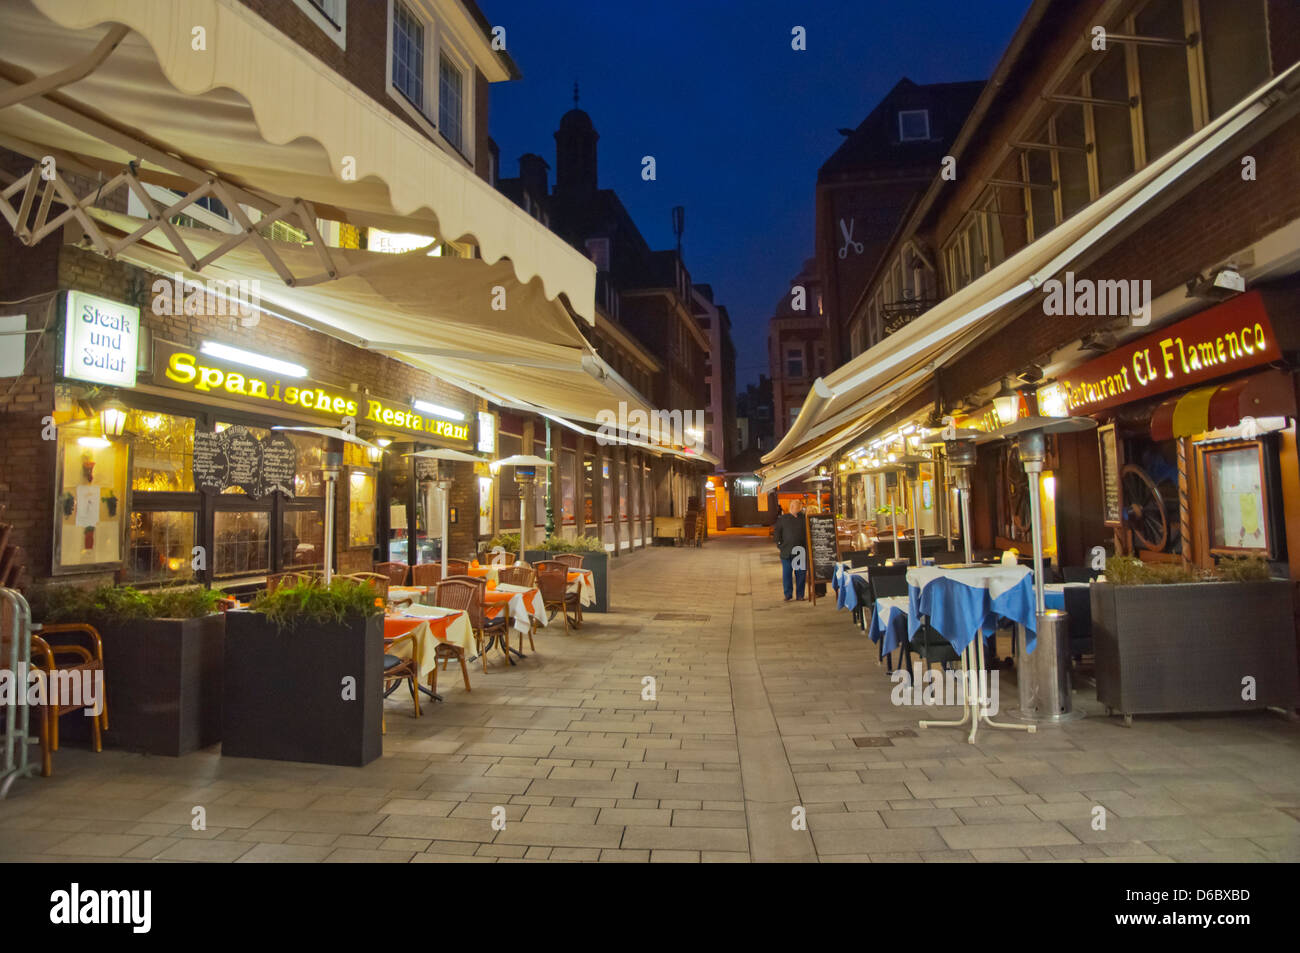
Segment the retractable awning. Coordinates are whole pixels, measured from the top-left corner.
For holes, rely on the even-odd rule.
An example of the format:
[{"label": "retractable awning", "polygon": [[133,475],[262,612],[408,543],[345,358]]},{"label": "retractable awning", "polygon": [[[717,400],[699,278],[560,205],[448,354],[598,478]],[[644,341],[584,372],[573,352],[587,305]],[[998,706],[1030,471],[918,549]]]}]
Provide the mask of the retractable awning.
[{"label": "retractable awning", "polygon": [[1247,96],[1231,109],[1043,237],[1025,247],[985,275],[950,296],[899,331],[815,383],[795,422],[777,447],[763,458],[772,471],[846,424],[861,432],[886,413],[881,404],[891,397],[917,392],[936,370],[1022,311],[1029,296],[1070,266],[1079,266],[1137,228],[1138,224],[1190,190],[1212,171],[1207,160],[1248,145],[1300,112],[1300,67],[1298,63]]},{"label": "retractable awning", "polygon": [[1269,371],[1220,384],[1198,388],[1162,402],[1151,416],[1151,434],[1153,439],[1160,441],[1234,427],[1248,417],[1255,419],[1296,417],[1295,383],[1291,374],[1283,371]]},{"label": "retractable awning", "polygon": [[[215,180],[215,197],[294,217],[293,202],[308,203],[308,212],[351,224],[474,242],[488,265],[508,258],[521,283],[539,278],[548,298],[565,297],[578,316],[594,322],[595,269],[591,262],[476,175],[464,160],[435,144],[237,0],[6,0],[0,13],[0,143],[38,161],[47,154],[102,171],[106,181],[134,162],[139,179],[185,191]],[[202,49],[196,49],[196,29],[202,28]]]}]

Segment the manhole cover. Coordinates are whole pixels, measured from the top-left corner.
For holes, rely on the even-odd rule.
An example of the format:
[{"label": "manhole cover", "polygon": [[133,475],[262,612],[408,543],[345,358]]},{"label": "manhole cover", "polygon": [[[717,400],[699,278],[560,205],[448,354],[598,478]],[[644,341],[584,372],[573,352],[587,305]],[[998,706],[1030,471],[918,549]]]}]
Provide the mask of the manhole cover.
[{"label": "manhole cover", "polygon": [[706,614],[702,614],[675,612],[660,612],[653,617],[655,621],[705,622],[709,620],[710,616]]},{"label": "manhole cover", "polygon": [[917,732],[912,729],[894,729],[886,732],[887,736],[891,738],[913,737],[917,737]]},{"label": "manhole cover", "polygon": [[857,747],[881,747],[892,746],[893,742],[888,737],[878,736],[871,736],[867,737],[857,737],[852,739],[854,743]]}]

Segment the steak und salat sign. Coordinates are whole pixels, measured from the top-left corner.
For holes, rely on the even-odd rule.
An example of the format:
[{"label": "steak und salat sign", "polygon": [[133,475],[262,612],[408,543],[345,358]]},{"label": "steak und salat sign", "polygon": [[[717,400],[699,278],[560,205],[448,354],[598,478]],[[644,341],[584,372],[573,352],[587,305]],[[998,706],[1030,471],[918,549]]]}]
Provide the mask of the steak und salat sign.
[{"label": "steak und salat sign", "polygon": [[127,387],[135,387],[140,326],[140,308],[78,291],[69,291],[66,296],[63,371],[65,377],[96,383]]}]

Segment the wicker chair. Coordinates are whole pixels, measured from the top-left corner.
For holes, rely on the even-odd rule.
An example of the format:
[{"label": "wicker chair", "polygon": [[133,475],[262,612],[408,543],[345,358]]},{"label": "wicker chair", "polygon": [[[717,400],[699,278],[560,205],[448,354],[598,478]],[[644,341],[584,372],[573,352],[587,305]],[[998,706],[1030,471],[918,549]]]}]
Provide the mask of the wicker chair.
[{"label": "wicker chair", "polygon": [[[536,570],[526,564],[518,564],[499,569],[499,582],[511,585],[537,587]],[[536,627],[536,620],[531,620],[529,630],[527,634],[530,651],[536,651],[533,637]],[[520,645],[521,651],[524,634],[520,632]]]},{"label": "wicker chair", "polygon": [[562,553],[555,554],[552,561],[563,563],[569,568],[575,570],[583,568],[585,558],[582,554],[576,553]]},{"label": "wicker chair", "polygon": [[307,574],[289,571],[271,574],[266,577],[266,590],[268,594],[275,592],[280,586],[293,586],[310,578]]},{"label": "wicker chair", "polygon": [[[441,607],[460,610],[467,613],[475,638],[478,654],[482,661],[484,674],[487,670],[485,640],[503,635],[508,623],[507,613],[503,612],[494,619],[487,619],[485,610],[484,597],[486,581],[471,577],[445,579],[437,585],[435,591],[435,604]],[[503,641],[501,648],[509,661],[508,647]]]},{"label": "wicker chair", "polygon": [[374,571],[379,574],[387,575],[391,586],[401,586],[405,585],[409,569],[407,564],[399,562],[382,562],[374,564]]},{"label": "wicker chair", "polygon": [[[386,700],[403,681],[407,682],[413,701],[415,717],[419,718],[421,714],[418,686],[419,668],[419,645],[415,640],[414,633],[409,632],[385,642],[383,679],[384,687],[383,696]],[[391,654],[389,650],[402,643],[409,643],[411,653],[407,659]],[[386,733],[386,718],[382,724],[383,732]]]},{"label": "wicker chair", "polygon": [[[569,608],[581,609],[577,592],[569,592],[567,576],[569,568],[566,564],[555,560],[548,560],[535,563],[537,584],[543,598],[545,610],[550,611],[552,619],[556,610],[563,614],[566,634],[570,627]],[[582,623],[576,617],[572,627],[579,628]]]},{"label": "wicker chair", "polygon": [[441,581],[441,565],[437,562],[417,564],[411,567],[412,581],[413,586],[426,588],[435,585]]},{"label": "wicker chair", "polygon": [[370,572],[359,572],[340,576],[345,578],[360,582],[368,582],[382,598],[387,599],[390,584],[388,575]]},{"label": "wicker chair", "polygon": [[[32,635],[32,665],[44,669],[48,687],[53,688],[55,672],[74,672],[76,678],[83,679],[88,672],[93,680],[95,672],[103,673],[103,655],[101,638],[94,627],[81,623],[43,624],[39,636]],[[50,751],[57,751],[59,746],[58,717],[74,711],[92,708],[91,701],[83,697],[80,704],[63,704],[51,694],[47,708],[46,725]],[[102,752],[102,730],[108,729],[105,685],[98,702],[101,708],[100,714],[91,717],[91,728],[93,745],[96,752]],[[76,661],[59,663],[60,657]],[[79,638],[55,638],[76,634]]]},{"label": "wicker chair", "polygon": [[468,575],[469,561],[461,559],[453,559],[449,558],[446,562],[446,571],[449,577],[455,575]]}]

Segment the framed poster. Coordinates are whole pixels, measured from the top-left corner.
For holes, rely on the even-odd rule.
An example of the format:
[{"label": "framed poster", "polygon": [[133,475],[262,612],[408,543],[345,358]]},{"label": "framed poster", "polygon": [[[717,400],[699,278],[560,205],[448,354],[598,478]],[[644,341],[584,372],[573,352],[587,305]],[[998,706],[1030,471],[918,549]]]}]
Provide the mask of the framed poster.
[{"label": "framed poster", "polygon": [[1103,495],[1104,525],[1111,527],[1122,527],[1123,518],[1118,441],[1114,423],[1098,427],[1098,435]]},{"label": "framed poster", "polygon": [[1228,555],[1267,554],[1270,550],[1269,513],[1263,449],[1259,442],[1206,448],[1203,454],[1207,509],[1207,527],[1210,552]]},{"label": "framed poster", "polygon": [[376,488],[375,473],[369,469],[352,468],[349,475],[349,503],[348,548],[374,547],[376,541]]},{"label": "framed poster", "polygon": [[53,575],[116,568],[122,566],[124,533],[129,506],[128,494],[129,444],[121,440],[113,442],[68,428],[58,430],[58,461],[55,483],[56,498],[53,538]]}]

